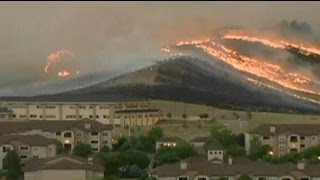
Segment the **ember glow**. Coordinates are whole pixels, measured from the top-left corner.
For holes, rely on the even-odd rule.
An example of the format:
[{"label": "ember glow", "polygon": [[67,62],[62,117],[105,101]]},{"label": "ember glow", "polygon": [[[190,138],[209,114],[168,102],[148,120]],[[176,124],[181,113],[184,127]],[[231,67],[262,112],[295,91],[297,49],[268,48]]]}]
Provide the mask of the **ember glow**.
[{"label": "ember glow", "polygon": [[[49,70],[53,69],[52,66],[59,63],[65,58],[69,56],[70,57],[74,57],[75,55],[75,53],[73,51],[69,50],[59,50],[59,51],[49,54],[47,58],[47,63],[44,69],[44,72],[49,73]],[[79,74],[80,72],[81,71],[77,70],[74,72],[71,70],[67,70],[65,69],[58,72],[57,73],[58,76],[61,77],[66,77],[70,76],[74,74]]]},{"label": "ember glow", "polygon": [[274,48],[284,49],[292,47],[293,48],[299,49],[300,53],[301,53],[308,56],[308,55],[313,54],[320,55],[320,46],[310,45],[306,45],[300,42],[294,42],[279,38],[280,37],[264,37],[256,35],[251,35],[242,31],[228,31],[223,35],[222,39],[230,39],[246,41],[251,42],[258,42],[271,47]]},{"label": "ember glow", "polygon": [[[317,83],[317,80],[313,80],[312,78],[298,72],[292,72],[276,63],[266,58],[262,59],[252,58],[241,54],[234,50],[227,47],[219,42],[215,41],[212,39],[206,39],[204,40],[181,41],[172,46],[176,49],[185,46],[192,46],[211,56],[216,60],[221,61],[231,66],[232,68],[241,72],[257,78],[258,79],[247,78],[248,81],[256,85],[264,85],[264,86],[275,90],[279,90],[300,99],[306,100],[320,104],[320,101],[313,100],[309,98],[301,96],[292,92],[292,91],[302,93],[314,95],[320,95],[320,88],[313,85]],[[262,39],[258,37],[253,37],[242,35],[234,35],[228,34],[222,36],[221,39],[233,39],[254,42],[259,42],[274,48],[284,49],[288,46],[292,47],[296,47],[296,45],[285,41],[278,41],[267,39]],[[318,49],[308,48],[304,45],[299,44],[300,50],[302,49],[305,54],[310,53],[316,54]],[[167,47],[165,52],[172,54],[173,50]],[[285,89],[291,90],[291,92],[282,91]],[[320,55],[320,48],[319,53]]]}]

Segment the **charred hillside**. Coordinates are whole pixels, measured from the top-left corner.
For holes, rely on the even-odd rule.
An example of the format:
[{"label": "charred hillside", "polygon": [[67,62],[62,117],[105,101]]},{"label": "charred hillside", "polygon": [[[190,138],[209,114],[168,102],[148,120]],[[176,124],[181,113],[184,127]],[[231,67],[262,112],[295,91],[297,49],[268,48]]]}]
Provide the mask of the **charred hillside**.
[{"label": "charred hillside", "polygon": [[[181,57],[179,58],[165,61],[158,64],[133,73],[126,74],[118,78],[86,88],[55,95],[52,97],[81,97],[107,99],[111,96],[120,96],[128,98],[147,99],[157,99],[187,102],[201,104],[205,104],[223,108],[242,109],[247,109],[263,111],[284,112],[315,113],[319,113],[319,106],[314,104],[293,98],[293,97],[277,91],[256,86],[250,83],[240,76],[231,72],[223,71],[218,68],[211,67],[204,61],[198,59],[187,57]],[[132,81],[132,76],[136,76],[140,73],[146,73],[148,70],[157,71],[148,77],[140,76]],[[116,85],[118,79],[124,80],[129,78],[131,83]],[[150,80],[145,82],[144,77]],[[153,82],[149,81],[153,78]]]}]

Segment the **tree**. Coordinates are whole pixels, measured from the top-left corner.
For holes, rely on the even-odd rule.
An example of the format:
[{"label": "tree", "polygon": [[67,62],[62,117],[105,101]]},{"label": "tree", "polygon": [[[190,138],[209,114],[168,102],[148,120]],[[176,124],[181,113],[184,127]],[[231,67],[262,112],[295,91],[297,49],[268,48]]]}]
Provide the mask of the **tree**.
[{"label": "tree", "polygon": [[110,148],[108,146],[104,145],[100,150],[99,153],[106,153],[110,152]]},{"label": "tree", "polygon": [[184,159],[191,156],[195,156],[197,154],[195,150],[192,145],[186,142],[181,142],[177,143],[177,144],[175,148],[176,153],[180,159]]},{"label": "tree", "polygon": [[135,146],[136,149],[146,152],[151,153],[155,152],[155,143],[154,139],[148,136],[142,135],[140,136],[139,136],[137,144]]},{"label": "tree", "polygon": [[120,158],[124,166],[125,165],[136,165],[140,168],[143,169],[147,168],[150,162],[150,160],[148,156],[144,152],[137,150],[131,149],[129,150],[124,152],[120,154]]},{"label": "tree", "polygon": [[16,180],[22,175],[21,164],[20,166],[21,161],[17,152],[15,151],[8,151],[5,157],[3,162],[4,162],[3,166],[7,171],[7,180]]},{"label": "tree", "polygon": [[310,160],[310,159],[314,159],[318,157],[319,155],[320,157],[320,146],[314,146],[310,147],[306,149],[302,152],[304,158]]},{"label": "tree", "polygon": [[127,140],[127,138],[125,137],[120,137],[117,141],[113,146],[113,148],[116,152]]},{"label": "tree", "polygon": [[160,127],[153,127],[148,133],[148,135],[151,139],[152,137],[154,141],[156,141],[163,137],[163,129]]},{"label": "tree", "polygon": [[143,172],[141,168],[136,165],[132,165],[130,166],[126,166],[122,168],[121,167],[120,176],[123,178],[136,178],[141,176]]},{"label": "tree", "polygon": [[245,148],[238,145],[230,145],[230,146],[226,148],[226,152],[227,154],[232,156],[235,157],[240,156],[244,156],[246,155],[246,151]]},{"label": "tree", "polygon": [[78,156],[85,158],[86,158],[90,155],[92,154],[91,145],[83,143],[79,143],[74,146],[72,154]]},{"label": "tree", "polygon": [[239,134],[235,137],[236,141],[237,144],[242,147],[245,147],[245,135],[242,133]]},{"label": "tree", "polygon": [[179,161],[180,159],[177,154],[174,147],[161,147],[161,148],[157,150],[157,152],[155,156],[155,158],[157,162],[156,162],[158,165],[170,163],[174,163]]},{"label": "tree", "polygon": [[252,177],[246,174],[242,174],[244,175],[239,175],[241,176],[237,179],[240,180],[252,180]]},{"label": "tree", "polygon": [[262,158],[269,153],[272,149],[269,145],[262,145],[261,141],[256,137],[255,137],[251,140],[250,145],[251,143],[249,151],[249,157],[254,160],[260,159]]},{"label": "tree", "polygon": [[236,135],[235,135],[228,129],[224,127],[213,127],[210,132],[212,137],[218,140],[219,143],[225,148],[233,144],[237,144],[236,139]]},{"label": "tree", "polygon": [[114,152],[111,152],[107,154],[103,154],[101,160],[100,158],[100,162],[104,165],[105,169],[105,173],[108,177],[109,175],[111,180],[112,175],[116,175],[118,172],[118,170],[122,163],[120,159],[119,154]]}]

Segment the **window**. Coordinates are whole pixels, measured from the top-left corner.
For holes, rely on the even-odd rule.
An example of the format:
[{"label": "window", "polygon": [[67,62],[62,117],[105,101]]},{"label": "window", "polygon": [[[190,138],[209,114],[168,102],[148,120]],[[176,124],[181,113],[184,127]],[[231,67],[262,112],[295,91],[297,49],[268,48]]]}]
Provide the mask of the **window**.
[{"label": "window", "polygon": [[269,140],[271,138],[268,136],[263,136],[263,140]]},{"label": "window", "polygon": [[312,140],[316,140],[316,137],[314,136],[312,136]]},{"label": "window", "polygon": [[199,178],[196,179],[198,180],[207,180],[207,178],[201,177]]},{"label": "window", "polygon": [[89,109],[93,109],[93,106],[89,106]]},{"label": "window", "polygon": [[300,177],[300,180],[309,180],[309,177]]},{"label": "window", "polygon": [[20,159],[27,159],[29,157],[26,155],[20,155],[20,157],[19,155]]},{"label": "window", "polygon": [[31,113],[30,118],[37,118],[37,115],[33,114],[32,115]]},{"label": "window", "polygon": [[33,155],[34,160],[35,159],[38,159],[40,157],[37,155]]},{"label": "window", "polygon": [[44,117],[49,118],[56,118],[56,116],[54,115],[47,115]]},{"label": "window", "polygon": [[142,118],[142,115],[138,115],[138,118]]},{"label": "window", "polygon": [[89,143],[94,144],[98,144],[98,141],[96,140],[91,140],[91,142]]},{"label": "window", "polygon": [[61,132],[56,132],[56,136],[61,136]]},{"label": "window", "polygon": [[76,106],[69,106],[69,109],[76,109]]},{"label": "window", "polygon": [[82,133],[81,132],[77,132],[76,135],[78,137],[82,137]]},{"label": "window", "polygon": [[279,141],[286,141],[286,136],[279,136]]},{"label": "window", "polygon": [[213,153],[214,152],[210,151],[209,154],[212,155]]},{"label": "window", "polygon": [[305,140],[305,136],[301,136],[300,138],[301,140]]},{"label": "window", "polygon": [[108,144],[108,143],[107,139],[106,141],[101,142],[104,144]]},{"label": "window", "polygon": [[13,114],[12,117],[15,118],[16,118],[16,114]]},{"label": "window", "polygon": [[93,118],[93,115],[89,115],[89,118]]},{"label": "window", "polygon": [[91,136],[97,136],[98,134],[98,132],[91,132],[91,134],[90,132]]},{"label": "window", "polygon": [[37,109],[41,109],[43,107],[41,105],[37,105],[36,107]]},{"label": "window", "polygon": [[298,142],[298,137],[296,136],[291,136],[290,138],[290,142]]},{"label": "window", "polygon": [[103,132],[102,135],[104,136],[108,136],[109,135],[108,132]]},{"label": "window", "polygon": [[70,132],[66,132],[65,134],[64,132],[64,137],[67,138],[71,138],[72,137],[72,133]]},{"label": "window", "polygon": [[93,153],[94,152],[98,152],[100,150],[97,148],[92,148]]},{"label": "window", "polygon": [[19,115],[19,118],[26,118],[28,116],[24,115]]},{"label": "window", "polygon": [[48,105],[47,104],[46,109],[55,109],[57,107],[54,105]]},{"label": "window", "polygon": [[8,152],[10,149],[10,147],[3,146],[2,151],[3,152]]},{"label": "window", "polygon": [[188,177],[179,177],[178,180],[188,180]]},{"label": "window", "polygon": [[110,117],[106,115],[103,115],[104,120],[105,119]]},{"label": "window", "polygon": [[300,146],[301,148],[305,148],[305,144],[301,144]]},{"label": "window", "polygon": [[295,148],[293,148],[289,150],[291,151],[289,152],[297,152],[299,151]]},{"label": "window", "polygon": [[222,153],[222,151],[220,151],[217,153],[221,155]]},{"label": "window", "polygon": [[76,143],[79,144],[83,142],[81,140],[77,140]]},{"label": "window", "polygon": [[286,149],[286,145],[284,144],[279,144],[279,150],[285,150]]},{"label": "window", "polygon": [[76,115],[66,115],[67,120],[68,119],[72,118],[76,118]]},{"label": "window", "polygon": [[20,146],[20,148],[19,149],[23,151],[28,150],[29,150],[29,147],[27,146]]},{"label": "window", "polygon": [[264,177],[258,177],[258,180],[266,180],[268,178]]},{"label": "window", "polygon": [[99,115],[96,115],[96,118],[99,118]]}]

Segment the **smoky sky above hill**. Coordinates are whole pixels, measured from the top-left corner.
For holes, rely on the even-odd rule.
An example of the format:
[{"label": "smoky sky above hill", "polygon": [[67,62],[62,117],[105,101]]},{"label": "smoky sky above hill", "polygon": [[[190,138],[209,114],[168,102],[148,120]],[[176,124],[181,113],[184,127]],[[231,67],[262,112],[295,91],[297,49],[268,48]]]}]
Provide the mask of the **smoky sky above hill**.
[{"label": "smoky sky above hill", "polygon": [[[85,74],[99,71],[112,69],[119,66],[130,64],[135,64],[153,60],[160,60],[166,56],[159,51],[162,46],[173,43],[180,40],[205,37],[209,36],[217,28],[232,26],[241,26],[249,29],[269,27],[284,20],[288,20],[287,26],[297,28],[306,33],[312,33],[318,37],[320,26],[318,19],[320,2],[0,2],[0,57],[1,61],[0,72],[0,85],[12,82],[36,79],[42,79],[44,75],[43,69],[46,64],[48,54],[61,49],[68,49],[76,52],[76,57],[72,58],[69,65],[74,66]],[[308,24],[288,24],[294,20],[306,22]]]}]

